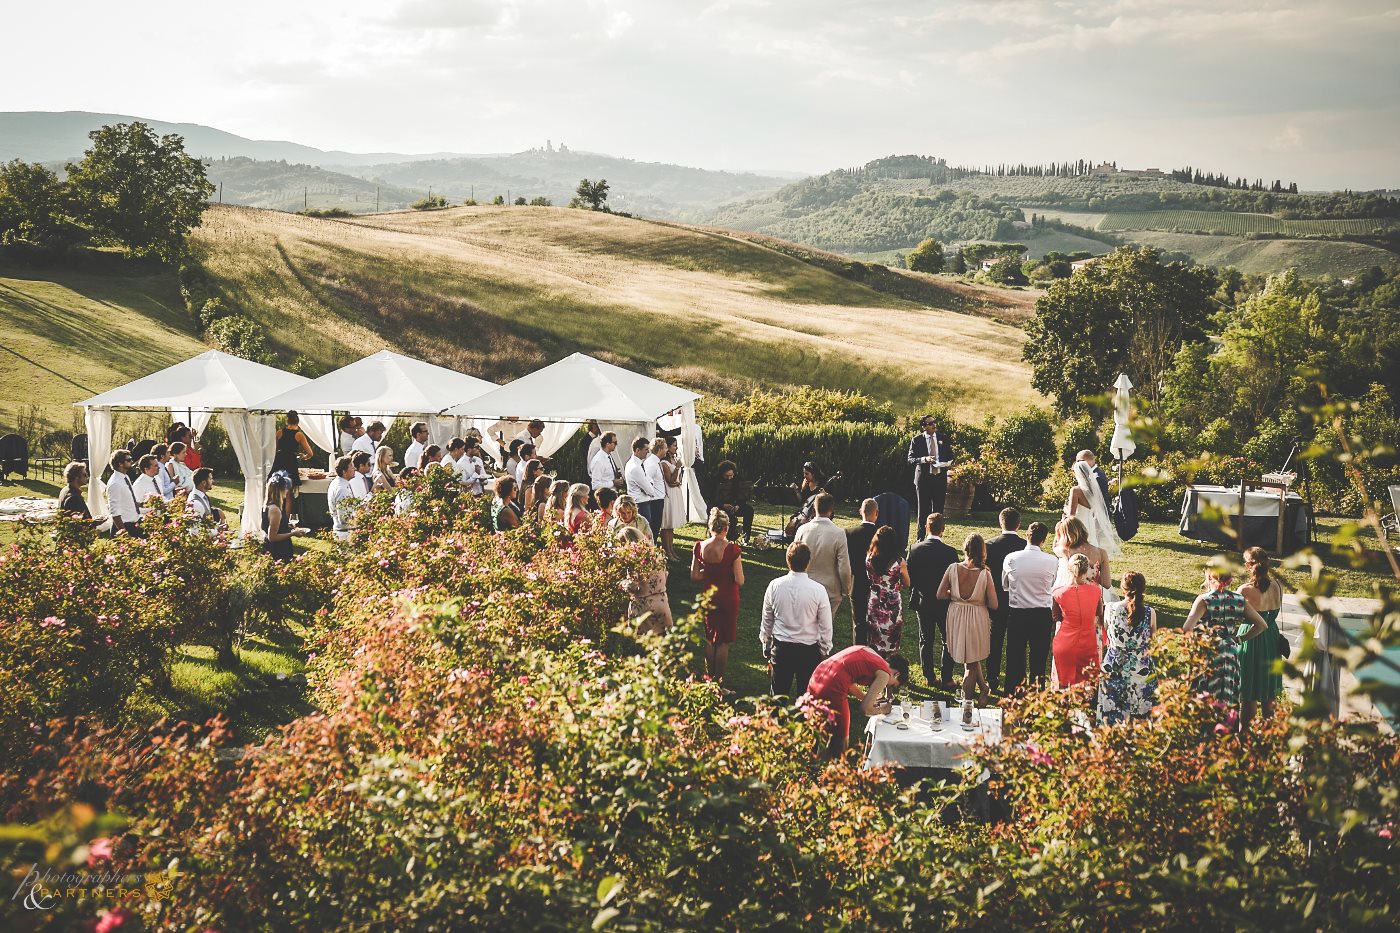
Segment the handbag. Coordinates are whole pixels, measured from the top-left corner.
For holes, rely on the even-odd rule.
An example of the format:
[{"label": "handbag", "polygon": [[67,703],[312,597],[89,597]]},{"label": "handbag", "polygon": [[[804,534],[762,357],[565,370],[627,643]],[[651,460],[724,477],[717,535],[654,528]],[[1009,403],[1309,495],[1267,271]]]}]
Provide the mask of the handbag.
[{"label": "handbag", "polygon": [[1284,659],[1289,659],[1291,656],[1291,644],[1286,636],[1280,632],[1278,636],[1278,648],[1279,656]]}]

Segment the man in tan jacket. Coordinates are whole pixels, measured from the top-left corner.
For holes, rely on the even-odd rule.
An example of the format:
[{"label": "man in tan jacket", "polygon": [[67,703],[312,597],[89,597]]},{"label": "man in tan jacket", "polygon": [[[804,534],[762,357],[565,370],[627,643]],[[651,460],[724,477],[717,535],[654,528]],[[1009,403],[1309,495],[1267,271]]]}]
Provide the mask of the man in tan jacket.
[{"label": "man in tan jacket", "polygon": [[851,593],[853,582],[852,566],[845,532],[832,521],[834,498],[824,491],[815,498],[816,517],[801,526],[795,536],[795,542],[806,544],[812,555],[807,572],[811,579],[823,585],[829,597],[833,619],[843,599]]}]

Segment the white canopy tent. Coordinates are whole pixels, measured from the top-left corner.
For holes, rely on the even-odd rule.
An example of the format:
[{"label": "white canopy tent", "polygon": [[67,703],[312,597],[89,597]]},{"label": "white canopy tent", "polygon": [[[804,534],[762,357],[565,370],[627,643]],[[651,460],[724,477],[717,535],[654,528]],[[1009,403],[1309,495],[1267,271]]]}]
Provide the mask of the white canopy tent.
[{"label": "white canopy tent", "polygon": [[270,412],[296,410],[301,417],[300,424],[314,443],[328,451],[335,451],[338,434],[332,411],[348,411],[363,417],[380,419],[389,427],[400,414],[428,421],[434,441],[442,443],[460,430],[454,420],[441,418],[438,413],[449,405],[475,398],[498,388],[496,384],[393,352],[385,349],[264,401],[261,409]]},{"label": "white canopy tent", "polygon": [[[539,446],[546,457],[560,447],[577,428],[592,418],[605,431],[617,432],[623,450],[636,435],[651,436],[657,419],[677,409],[680,413],[682,462],[688,465],[694,462],[700,441],[694,406],[698,394],[581,354],[577,353],[485,394],[445,409],[444,415],[471,419],[482,430],[489,452],[501,462],[501,453],[488,429],[503,422],[522,424],[532,418],[545,422],[546,429]],[[690,521],[704,521],[706,506],[693,470],[686,470],[687,512]]]},{"label": "white canopy tent", "polygon": [[101,477],[112,451],[113,411],[168,410],[198,430],[206,426],[213,414],[218,412],[246,479],[240,534],[260,534],[261,507],[275,447],[275,419],[255,413],[264,399],[310,381],[305,378],[217,351],[210,351],[77,404],[84,408],[90,459],[89,507],[95,517],[109,514]]}]

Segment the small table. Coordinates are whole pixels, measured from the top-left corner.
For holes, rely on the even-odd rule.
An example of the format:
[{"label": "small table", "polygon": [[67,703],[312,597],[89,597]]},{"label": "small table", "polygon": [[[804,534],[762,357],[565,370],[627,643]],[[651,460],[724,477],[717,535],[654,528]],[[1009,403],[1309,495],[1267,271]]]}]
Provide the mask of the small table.
[{"label": "small table", "polygon": [[[1202,484],[1189,485],[1184,493],[1179,531],[1184,536],[1196,540],[1236,546],[1240,550],[1253,545],[1266,547],[1279,556],[1291,553],[1306,545],[1310,516],[1303,498],[1277,483],[1263,483],[1255,481],[1244,488]],[[1199,514],[1206,505],[1223,512],[1223,522],[1206,522]],[[1231,536],[1223,525],[1234,528],[1240,537]],[[1269,491],[1249,487],[1266,486]]]},{"label": "small table", "polygon": [[904,721],[898,716],[899,706],[888,716],[872,717],[866,724],[867,749],[865,761],[866,767],[886,764],[909,768],[955,770],[962,767],[964,754],[979,738],[986,743],[995,744],[1001,741],[1003,711],[999,708],[979,708],[974,710],[972,726],[965,728],[961,725],[961,707],[953,706],[950,711],[944,701],[932,701],[941,703],[944,710],[942,723],[935,723],[922,719],[922,707],[911,707],[907,730],[899,727]]},{"label": "small table", "polygon": [[311,471],[301,470],[301,484],[298,488],[294,505],[300,526],[310,528],[330,528],[332,524],[327,498],[327,493],[331,481],[329,477],[312,478],[307,474]]}]

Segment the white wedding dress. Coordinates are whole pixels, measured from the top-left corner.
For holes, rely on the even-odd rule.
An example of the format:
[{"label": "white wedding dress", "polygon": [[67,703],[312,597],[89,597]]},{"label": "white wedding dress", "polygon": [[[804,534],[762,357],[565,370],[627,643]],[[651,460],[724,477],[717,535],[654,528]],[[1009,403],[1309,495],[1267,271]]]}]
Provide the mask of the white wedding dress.
[{"label": "white wedding dress", "polygon": [[[1087,463],[1078,460],[1074,465],[1073,472],[1077,487],[1091,504],[1090,506],[1078,505],[1074,510],[1073,516],[1085,526],[1090,544],[1103,550],[1110,561],[1123,556],[1122,547],[1101,492]],[[1071,578],[1068,567],[1068,558],[1060,557],[1054,588],[1070,584]],[[1097,581],[1103,589],[1105,602],[1112,602],[1122,597],[1109,586],[1111,582],[1100,577]],[[1093,564],[1090,577],[1099,577],[1099,566]]]}]

